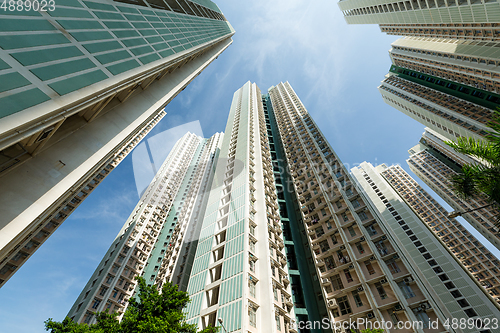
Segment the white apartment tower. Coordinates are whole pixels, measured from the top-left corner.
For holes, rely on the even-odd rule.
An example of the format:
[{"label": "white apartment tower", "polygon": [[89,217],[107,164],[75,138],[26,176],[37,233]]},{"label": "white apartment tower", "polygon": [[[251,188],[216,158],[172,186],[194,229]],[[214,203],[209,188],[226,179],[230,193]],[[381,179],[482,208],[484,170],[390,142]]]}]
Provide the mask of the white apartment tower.
[{"label": "white apartment tower", "polygon": [[461,224],[455,219],[447,217],[447,211],[409,175],[404,169],[397,165],[386,167],[378,167],[373,169],[379,174],[378,181],[391,186],[393,191],[399,195],[399,199],[405,202],[428,228],[432,231],[460,262],[489,293],[494,298],[497,303],[500,303],[500,261]]},{"label": "white apartment tower", "polygon": [[295,316],[279,211],[270,150],[260,91],[256,85],[248,82],[234,94],[215,176],[209,198],[188,287],[191,302],[186,309],[188,321],[202,327],[219,325],[217,321],[220,317],[227,332],[297,332],[293,329]]},{"label": "white apartment tower", "polygon": [[[169,261],[167,268],[170,272],[180,268],[186,261],[182,262],[179,253],[186,238],[190,239],[192,235],[187,233],[189,222],[196,216],[197,210],[193,205],[196,200],[203,197],[203,189],[211,180],[213,163],[218,152],[223,135],[218,133],[209,139],[204,139],[188,132],[177,142],[120,231],[99,265],[68,314],[75,322],[94,323],[95,313],[107,310],[123,314],[128,304],[128,298],[133,297],[136,284],[135,276],[144,275],[147,282],[151,284],[155,282],[162,261]],[[178,275],[182,280],[182,273]]]},{"label": "white apartment tower", "polygon": [[[383,222],[379,227],[387,232],[387,237],[392,239],[404,261],[412,272],[411,283],[407,283],[408,279],[394,279],[405,295],[409,310],[419,318],[429,316],[429,309],[425,307],[415,306],[415,297],[422,298],[434,306],[435,314],[443,325],[451,318],[466,321],[472,318],[481,320],[498,318],[500,314],[500,307],[479,283],[447,248],[432,229],[444,215],[442,208],[435,206],[423,206],[429,203],[428,197],[424,194],[415,198],[403,188],[409,181],[402,173],[399,167],[388,167],[381,165],[375,167],[364,161],[359,167],[354,167],[351,171],[358,185],[373,207],[377,210],[377,215],[381,216]],[[472,327],[451,327],[443,326],[440,331],[455,332],[493,332],[494,330]],[[431,214],[435,211],[441,215],[434,218],[428,226],[422,219],[431,220]],[[452,229],[450,221],[443,219],[443,225],[449,222],[449,230],[460,233],[457,229]],[[394,182],[394,173],[401,177],[402,182]],[[490,260],[485,258],[481,260],[491,263],[497,259]],[[409,205],[405,202],[406,198],[413,200]],[[414,286],[419,288],[418,293],[413,291]],[[420,212],[429,208],[428,213]],[[398,192],[405,195],[405,200]]]}]

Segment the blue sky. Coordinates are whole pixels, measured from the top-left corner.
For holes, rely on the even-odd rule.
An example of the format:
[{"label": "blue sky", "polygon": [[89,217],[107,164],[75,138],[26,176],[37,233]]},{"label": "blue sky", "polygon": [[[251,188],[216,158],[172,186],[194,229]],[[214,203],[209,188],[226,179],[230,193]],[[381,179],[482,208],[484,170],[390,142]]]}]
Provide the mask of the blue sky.
[{"label": "blue sky", "polygon": [[[236,31],[233,44],[165,108],[168,114],[149,135],[151,137],[165,130],[194,121],[200,121],[203,132],[207,137],[224,130],[233,93],[248,81],[254,82],[264,91],[282,81],[288,80],[336,152],[349,169],[364,161],[374,164],[400,164],[412,175],[405,161],[408,156],[407,150],[419,142],[424,126],[384,103],[377,88],[390,66],[388,51],[391,43],[399,37],[382,34],[377,25],[346,25],[335,0],[301,1],[297,0],[249,1],[215,0]],[[64,318],[139,199],[132,167],[132,159],[130,154],[79,207],[0,291],[0,333],[43,333],[43,321],[50,317],[60,321]],[[171,145],[165,144],[165,155]]]}]

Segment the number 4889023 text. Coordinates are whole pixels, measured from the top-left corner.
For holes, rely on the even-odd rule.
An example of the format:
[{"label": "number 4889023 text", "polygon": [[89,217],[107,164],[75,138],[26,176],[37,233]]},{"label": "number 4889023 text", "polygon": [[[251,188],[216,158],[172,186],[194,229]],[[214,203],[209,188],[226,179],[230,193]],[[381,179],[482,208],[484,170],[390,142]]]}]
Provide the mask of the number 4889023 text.
[{"label": "number 4889023 text", "polygon": [[24,0],[26,1],[20,0],[0,0],[0,12],[11,12],[32,11],[30,10],[37,11],[55,11],[55,0]]}]

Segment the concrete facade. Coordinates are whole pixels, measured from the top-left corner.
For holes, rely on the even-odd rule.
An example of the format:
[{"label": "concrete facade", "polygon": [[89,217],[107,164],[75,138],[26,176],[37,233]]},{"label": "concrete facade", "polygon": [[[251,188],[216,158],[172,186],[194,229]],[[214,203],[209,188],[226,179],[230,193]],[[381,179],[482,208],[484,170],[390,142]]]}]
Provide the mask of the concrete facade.
[{"label": "concrete facade", "polygon": [[[445,139],[437,133],[427,128],[418,144],[409,150],[410,157],[407,162],[411,170],[437,193],[444,200],[457,211],[462,212],[484,206],[488,204],[485,198],[479,197],[466,200],[460,199],[454,192],[448,179],[452,175],[460,171],[461,167],[464,163],[473,164],[478,162],[468,157],[458,153],[444,143]],[[494,226],[495,222],[495,217],[498,212],[492,207],[485,207],[485,208],[461,215],[468,222],[496,247],[500,250],[500,229]]]}]

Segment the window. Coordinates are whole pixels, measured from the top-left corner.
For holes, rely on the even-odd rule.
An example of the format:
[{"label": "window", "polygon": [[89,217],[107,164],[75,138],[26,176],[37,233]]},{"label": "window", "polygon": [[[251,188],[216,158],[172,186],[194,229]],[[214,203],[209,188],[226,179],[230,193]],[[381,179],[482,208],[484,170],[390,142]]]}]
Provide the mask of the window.
[{"label": "window", "polygon": [[249,290],[250,296],[254,297],[255,299],[256,295],[256,283],[254,281],[250,280],[249,283]]},{"label": "window", "polygon": [[327,269],[330,270],[336,267],[335,262],[332,255],[324,259],[325,260],[325,264]]},{"label": "window", "polygon": [[322,241],[320,244],[319,243],[322,252],[328,251],[330,248],[329,244],[327,240]]},{"label": "window", "polygon": [[250,242],[250,251],[254,252],[255,254],[255,242],[251,241]]},{"label": "window", "polygon": [[349,270],[350,269],[346,269],[345,268],[344,273],[346,277],[347,283],[353,282],[353,279],[351,274]]},{"label": "window", "polygon": [[359,254],[363,254],[365,252],[361,242],[357,242],[359,243],[355,243],[356,247],[358,250]]},{"label": "window", "polygon": [[87,312],[87,314],[85,318],[84,323],[89,324],[93,317],[93,313],[89,312]]},{"label": "window", "polygon": [[389,310],[387,311],[390,317],[393,324],[396,325],[401,321],[398,317],[396,312],[391,310]]},{"label": "window", "polygon": [[429,328],[429,322],[430,320],[428,316],[425,312],[421,311],[416,310],[418,309],[413,309],[413,311],[418,321],[419,321],[423,324],[423,328],[425,329]]},{"label": "window", "polygon": [[108,274],[107,278],[106,283],[109,284],[111,283],[114,277],[112,275]]},{"label": "window", "polygon": [[399,282],[398,281],[398,286],[399,286],[403,294],[406,299],[411,298],[416,296],[415,294],[409,285],[408,285],[403,281]]},{"label": "window", "polygon": [[281,316],[277,315],[275,317],[277,328],[278,331],[281,331],[281,322],[280,317]]},{"label": "window", "polygon": [[382,300],[386,299],[388,297],[387,294],[384,289],[381,283],[379,282],[378,282],[374,284]]},{"label": "window", "polygon": [[273,289],[274,294],[274,298],[277,302],[278,300],[278,292],[276,287],[275,285]]},{"label": "window", "polygon": [[367,219],[368,219],[368,217],[365,212],[359,212],[358,215],[361,221],[363,221]]},{"label": "window", "polygon": [[97,308],[99,305],[101,301],[99,299],[95,298],[94,301],[93,305],[92,306],[93,309],[97,309]]},{"label": "window", "polygon": [[340,277],[340,275],[336,274],[338,275],[335,275],[330,278],[331,280],[332,285],[335,291],[336,290],[340,290],[344,288],[342,281]]},{"label": "window", "polygon": [[104,295],[108,289],[107,287],[102,287],[100,292],[99,294],[100,296],[104,296]]},{"label": "window", "polygon": [[401,272],[401,270],[398,266],[394,259],[389,259],[391,260],[386,261],[386,263],[391,273],[394,274]]},{"label": "window", "polygon": [[365,265],[369,274],[370,275],[371,275],[375,274],[375,270],[372,265],[370,261],[365,261]]},{"label": "window", "polygon": [[351,236],[355,236],[356,234],[356,232],[353,227],[354,226],[350,226],[349,225],[348,230]]},{"label": "window", "polygon": [[249,260],[250,271],[254,272],[255,274],[255,263],[252,259],[250,262]]},{"label": "window", "polygon": [[256,324],[256,309],[252,306],[250,306],[249,309],[249,322],[250,326],[254,327],[258,326]]},{"label": "window", "polygon": [[363,304],[360,296],[359,295],[358,291],[353,291],[352,294],[355,301],[356,306],[359,307],[363,306]]},{"label": "window", "polygon": [[342,296],[344,297],[337,298],[337,303],[341,312],[341,315],[345,315],[351,313],[353,313],[352,312],[347,296]]},{"label": "window", "polygon": [[366,227],[367,230],[370,236],[376,235],[377,233],[377,231],[374,225],[373,224],[371,225]]},{"label": "window", "polygon": [[349,220],[348,216],[344,213],[343,212],[341,216],[342,216],[344,222],[347,222]]},{"label": "window", "polygon": [[323,234],[324,236],[324,231],[322,226],[319,227],[315,229],[316,235],[318,238],[322,236]]}]

